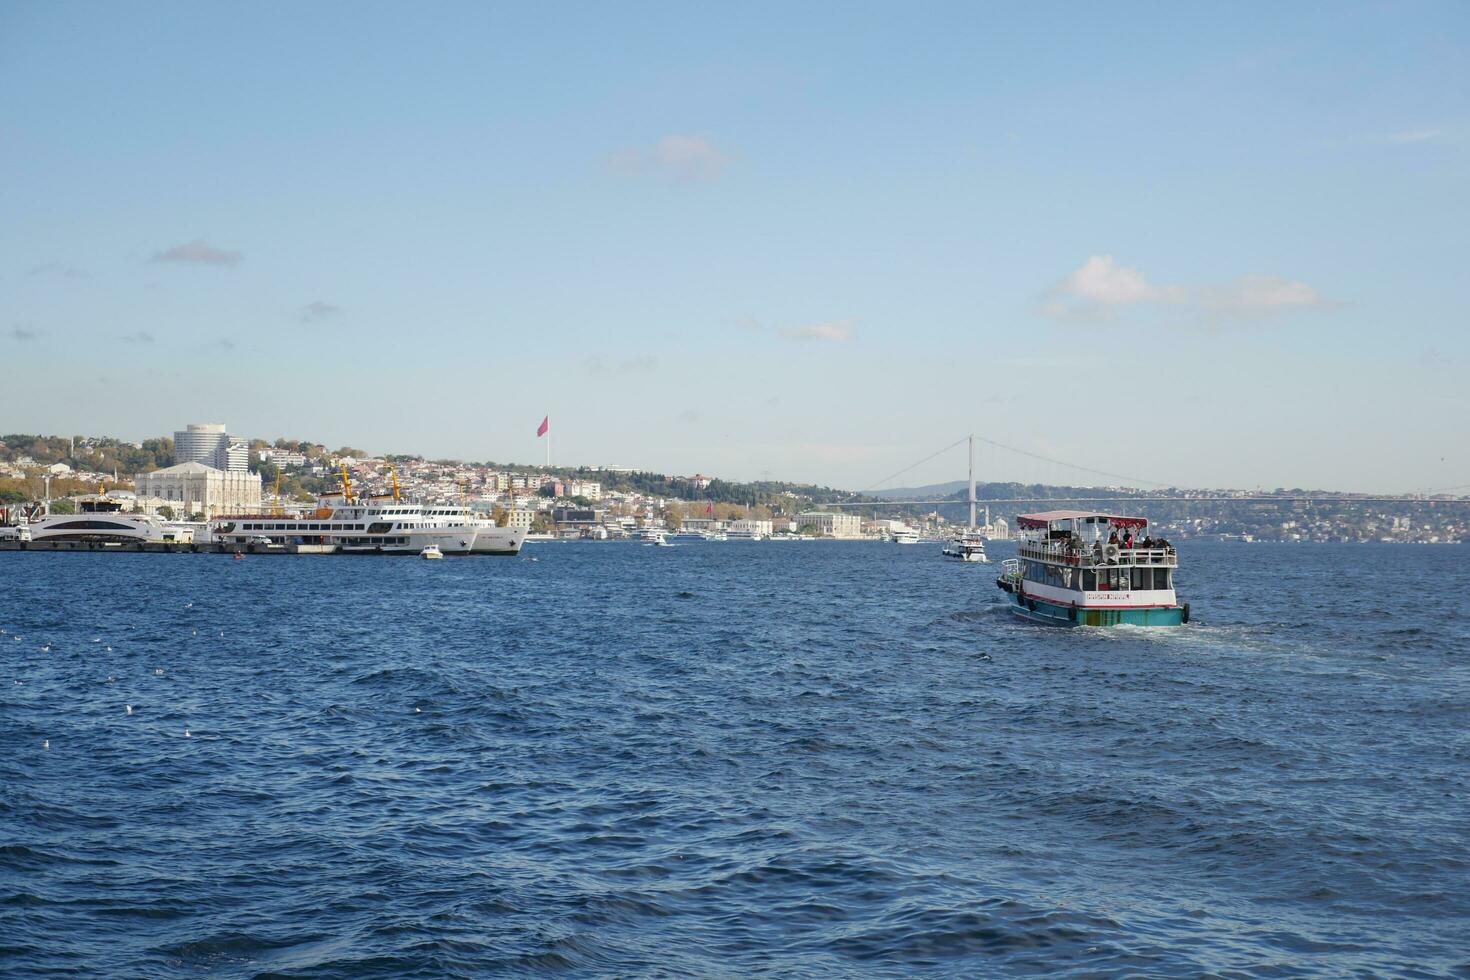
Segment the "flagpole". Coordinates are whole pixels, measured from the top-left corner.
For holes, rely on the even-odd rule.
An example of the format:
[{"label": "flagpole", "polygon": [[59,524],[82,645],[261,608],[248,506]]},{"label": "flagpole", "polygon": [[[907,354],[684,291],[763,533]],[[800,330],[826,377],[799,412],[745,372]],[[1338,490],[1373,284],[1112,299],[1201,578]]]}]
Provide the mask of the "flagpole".
[{"label": "flagpole", "polygon": [[550,469],[551,463],[551,431],[549,425],[549,412],[546,417],[547,422],[546,443],[546,467]]}]

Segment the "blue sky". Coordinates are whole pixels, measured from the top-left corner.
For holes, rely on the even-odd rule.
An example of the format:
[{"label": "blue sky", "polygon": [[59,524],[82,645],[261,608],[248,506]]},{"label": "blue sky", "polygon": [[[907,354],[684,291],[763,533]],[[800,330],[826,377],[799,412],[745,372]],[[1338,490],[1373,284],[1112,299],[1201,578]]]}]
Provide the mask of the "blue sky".
[{"label": "blue sky", "polygon": [[[240,435],[308,437],[380,451],[537,461],[536,423],[551,412],[557,461],[867,486],[969,432],[1082,465],[1179,485],[1420,489],[1470,484],[1470,274],[1470,4],[874,4],[256,5],[7,3],[0,18],[0,430],[154,436],[193,421],[226,421]],[[980,458],[986,478],[1084,482],[1078,471],[987,448]],[[902,483],[962,477],[959,450],[905,474]]]}]

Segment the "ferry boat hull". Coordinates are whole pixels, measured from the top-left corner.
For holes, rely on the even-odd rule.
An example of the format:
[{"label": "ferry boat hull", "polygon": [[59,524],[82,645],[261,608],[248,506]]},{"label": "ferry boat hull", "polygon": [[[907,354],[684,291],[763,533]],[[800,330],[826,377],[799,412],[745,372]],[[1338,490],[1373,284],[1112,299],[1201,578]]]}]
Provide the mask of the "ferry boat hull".
[{"label": "ferry boat hull", "polygon": [[1009,596],[1012,612],[1028,621],[1061,627],[1127,625],[1157,627],[1181,626],[1187,621],[1187,606],[1106,608],[1066,606],[1033,597],[1025,597],[1013,592]]},{"label": "ferry boat hull", "polygon": [[497,555],[512,556],[518,554],[526,538],[526,530],[487,525],[475,527],[476,533],[470,553],[476,555]]}]

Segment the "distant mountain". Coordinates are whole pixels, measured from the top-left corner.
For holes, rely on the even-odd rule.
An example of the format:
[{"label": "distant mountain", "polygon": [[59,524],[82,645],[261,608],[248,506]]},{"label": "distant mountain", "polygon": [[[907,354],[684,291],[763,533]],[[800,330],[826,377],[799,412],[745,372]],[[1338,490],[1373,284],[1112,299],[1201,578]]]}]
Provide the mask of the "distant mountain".
[{"label": "distant mountain", "polygon": [[948,482],[917,487],[895,488],[869,492],[865,495],[886,500],[903,499],[936,499],[949,496],[957,492],[968,492],[968,480],[957,480]]}]

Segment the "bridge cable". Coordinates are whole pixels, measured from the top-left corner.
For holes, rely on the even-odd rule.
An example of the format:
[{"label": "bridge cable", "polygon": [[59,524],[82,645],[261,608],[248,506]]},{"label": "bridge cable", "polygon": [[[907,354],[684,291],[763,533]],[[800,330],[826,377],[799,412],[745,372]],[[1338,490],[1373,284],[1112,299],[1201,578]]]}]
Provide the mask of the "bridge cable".
[{"label": "bridge cable", "polygon": [[967,436],[908,466],[864,489],[856,492],[859,495],[866,494],[888,482],[954,448],[965,443],[969,437]]}]

